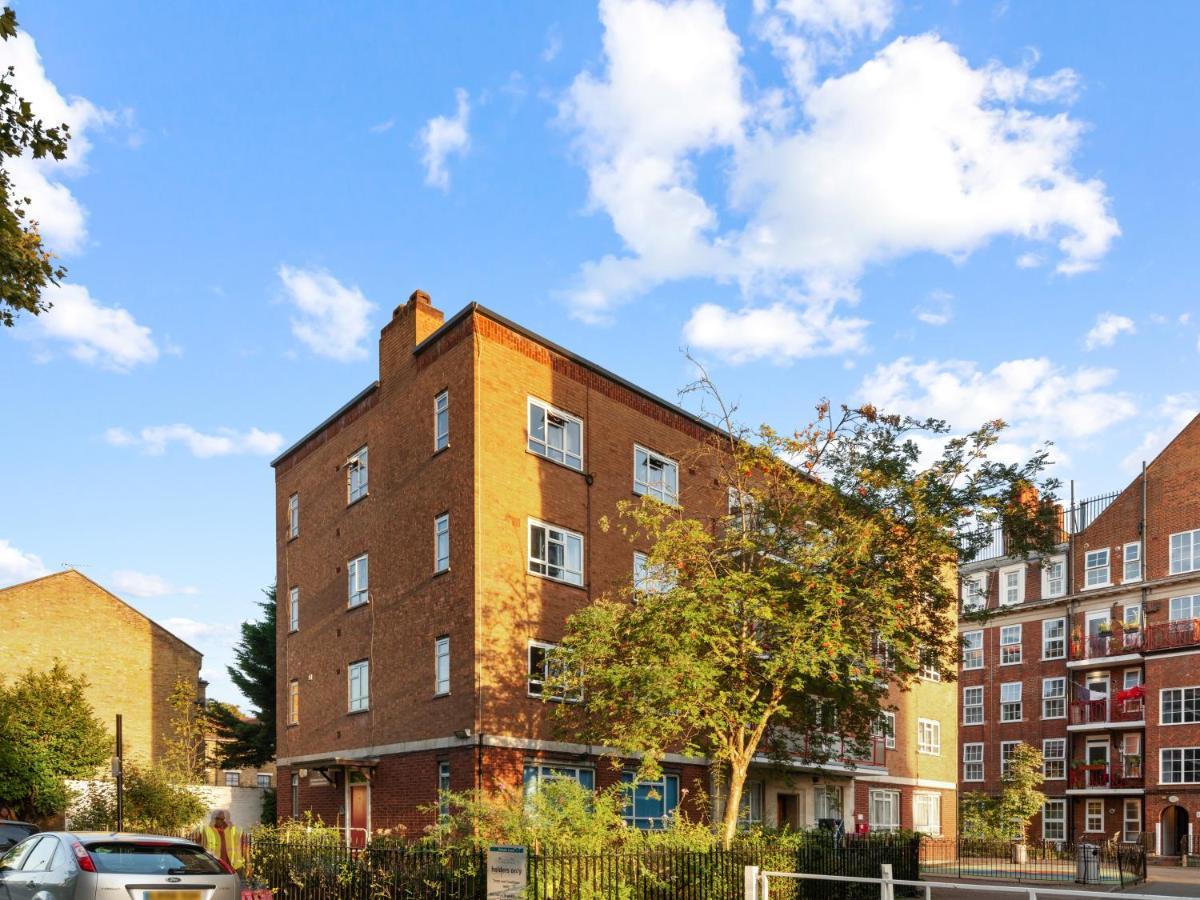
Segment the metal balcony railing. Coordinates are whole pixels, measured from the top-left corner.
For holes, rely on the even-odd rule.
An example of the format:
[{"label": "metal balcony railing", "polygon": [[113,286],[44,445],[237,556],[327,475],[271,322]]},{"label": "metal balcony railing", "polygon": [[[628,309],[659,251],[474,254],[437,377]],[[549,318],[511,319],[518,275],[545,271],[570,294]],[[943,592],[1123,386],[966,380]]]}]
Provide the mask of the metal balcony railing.
[{"label": "metal balcony railing", "polygon": [[1129,756],[1119,762],[1107,763],[1089,763],[1079,760],[1072,763],[1069,784],[1072,789],[1123,789],[1144,787],[1144,776],[1140,757]]},{"label": "metal balcony railing", "polygon": [[1075,701],[1070,704],[1069,719],[1071,725],[1119,723],[1123,722],[1140,721],[1144,719],[1144,700],[1134,699],[1119,701],[1106,698],[1086,701]]},{"label": "metal balcony railing", "polygon": [[1151,651],[1176,648],[1200,644],[1200,619],[1182,619],[1174,621],[1149,625],[1144,629],[1143,640],[1144,650]]}]

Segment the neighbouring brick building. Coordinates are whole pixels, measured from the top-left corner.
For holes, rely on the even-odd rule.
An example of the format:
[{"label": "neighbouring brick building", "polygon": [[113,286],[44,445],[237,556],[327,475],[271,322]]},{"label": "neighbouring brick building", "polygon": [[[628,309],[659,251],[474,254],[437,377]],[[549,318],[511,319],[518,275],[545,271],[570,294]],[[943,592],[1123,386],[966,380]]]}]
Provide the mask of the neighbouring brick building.
[{"label": "neighbouring brick building", "polygon": [[1004,755],[1022,741],[1044,752],[1047,805],[1033,826],[1034,836],[1055,840],[1143,839],[1152,852],[1168,858],[1194,846],[1200,807],[1200,420],[1197,416],[1123,491],[1070,505],[1063,513],[1062,543],[1048,560],[1006,557],[1002,530],[977,560],[963,565],[963,659],[960,675],[960,782],[963,792],[999,793]]},{"label": "neighbouring brick building", "polygon": [[[281,817],[310,811],[346,827],[355,840],[371,830],[401,825],[414,835],[435,818],[418,808],[435,804],[440,786],[455,790],[536,785],[545,778],[568,777],[598,788],[630,776],[601,763],[598,748],[563,740],[551,727],[549,705],[542,701],[542,650],[561,638],[565,617],[636,571],[636,549],[617,529],[601,529],[600,517],[616,518],[618,501],[651,492],[695,509],[728,510],[711,477],[682,462],[712,434],[709,424],[474,303],[447,320],[417,291],[382,330],[378,380],[275,460],[278,573],[278,807]],[[931,675],[907,692],[896,692],[894,735],[876,740],[871,759],[816,768],[798,761],[791,775],[757,766],[748,790],[744,815],[755,822],[805,826],[827,817],[878,828],[913,827],[953,834],[956,820],[956,688]],[[699,797],[721,798],[707,759],[668,756],[662,783],[640,790],[630,823],[656,826],[676,807],[705,815]]]},{"label": "neighbouring brick building", "polygon": [[171,733],[172,713],[168,699],[179,678],[196,683],[198,695],[203,697],[205,684],[200,678],[201,653],[78,571],[69,569],[0,590],[0,679],[9,681],[30,669],[47,670],[59,659],[70,672],[88,679],[88,700],[106,729],[115,732],[115,716],[122,713],[124,750],[130,758],[159,762]]}]

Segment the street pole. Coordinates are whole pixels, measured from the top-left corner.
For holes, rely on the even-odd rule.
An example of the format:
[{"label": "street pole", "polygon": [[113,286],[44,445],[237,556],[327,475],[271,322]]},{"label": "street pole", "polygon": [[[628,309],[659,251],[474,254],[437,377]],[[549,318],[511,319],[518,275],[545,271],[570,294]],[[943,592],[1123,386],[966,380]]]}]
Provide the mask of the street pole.
[{"label": "street pole", "polygon": [[116,798],[117,832],[123,831],[124,795],[123,751],[122,726],[122,714],[116,714],[116,756],[114,765],[116,784]]}]

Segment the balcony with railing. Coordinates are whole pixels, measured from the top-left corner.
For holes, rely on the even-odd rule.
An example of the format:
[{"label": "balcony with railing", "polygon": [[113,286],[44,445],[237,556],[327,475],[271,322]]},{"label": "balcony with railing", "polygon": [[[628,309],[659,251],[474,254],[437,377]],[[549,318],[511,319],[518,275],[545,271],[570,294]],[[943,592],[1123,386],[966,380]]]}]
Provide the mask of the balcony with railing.
[{"label": "balcony with railing", "polygon": [[1145,626],[1143,638],[1144,651],[1152,651],[1172,649],[1200,644],[1200,619],[1181,619]]},{"label": "balcony with railing", "polygon": [[1068,787],[1073,790],[1094,790],[1098,791],[1140,789],[1144,788],[1144,776],[1141,759],[1137,756],[1128,756],[1118,762],[1104,763],[1088,763],[1082,760],[1077,760],[1072,763]]},{"label": "balcony with railing", "polygon": [[[1071,534],[1079,533],[1091,524],[1116,498],[1119,492],[1114,491],[1099,496],[1078,501],[1072,507],[1058,509],[1059,517],[1057,543],[1065,543]],[[970,555],[970,561],[983,561],[1003,558],[1011,554],[1008,539],[1002,524],[990,527],[977,529],[971,532],[971,536],[960,539],[960,547],[964,555]]]},{"label": "balcony with railing", "polygon": [[1071,660],[1089,660],[1144,653],[1146,635],[1140,630],[1125,630],[1118,628],[1114,632],[1084,637],[1076,635],[1071,639]]},{"label": "balcony with railing", "polygon": [[1127,699],[1106,698],[1071,702],[1069,709],[1069,723],[1073,726],[1098,725],[1113,725],[1117,726],[1144,722],[1144,697],[1132,697]]}]

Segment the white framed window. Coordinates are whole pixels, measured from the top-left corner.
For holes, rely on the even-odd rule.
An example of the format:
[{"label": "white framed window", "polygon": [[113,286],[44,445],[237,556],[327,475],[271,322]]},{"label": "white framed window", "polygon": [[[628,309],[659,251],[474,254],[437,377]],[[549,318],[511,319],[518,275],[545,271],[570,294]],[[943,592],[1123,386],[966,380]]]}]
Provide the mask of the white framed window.
[{"label": "white framed window", "polygon": [[449,793],[451,789],[450,770],[450,763],[446,761],[440,761],[438,767],[438,794],[439,800],[438,805],[439,819],[443,821],[448,820],[450,813],[450,802]]},{"label": "white framed window", "polygon": [[1127,629],[1129,626],[1140,627],[1141,623],[1141,607],[1140,603],[1134,603],[1123,606],[1122,613],[1122,620],[1123,624]]},{"label": "white framed window", "polygon": [[299,587],[292,587],[289,591],[289,632],[295,632],[299,630]]},{"label": "white framed window", "polygon": [[1043,780],[1066,780],[1066,738],[1051,738],[1043,740]]},{"label": "white framed window", "polygon": [[647,554],[634,550],[633,557],[633,587],[635,591],[643,593],[664,593],[673,589],[676,585],[675,580],[668,575],[668,573],[650,565]]},{"label": "white framed window", "polygon": [[1200,747],[1188,747],[1184,748],[1165,748],[1160,750],[1160,782],[1164,784],[1177,784],[1200,783]]},{"label": "white framed window", "polygon": [[434,399],[434,447],[435,453],[449,446],[449,398],[448,391],[442,391]]},{"label": "white framed window", "polygon": [[299,684],[298,680],[290,680],[288,687],[288,725],[297,725],[299,721]]},{"label": "white framed window", "polygon": [[1104,833],[1104,801],[1099,799],[1087,799],[1085,809],[1085,818],[1084,831],[1090,833]]},{"label": "white framed window", "polygon": [[1123,569],[1122,580],[1124,584],[1141,580],[1141,541],[1125,543],[1123,550]]},{"label": "white framed window", "polygon": [[1061,677],[1042,678],[1042,719],[1060,719],[1066,717],[1066,677]]},{"label": "white framed window", "polygon": [[1200,568],[1200,529],[1170,535],[1169,544],[1170,574],[1175,574],[1193,571]]},{"label": "white framed window", "polygon": [[920,651],[918,673],[918,678],[937,682],[941,681],[940,663],[936,651],[932,649],[925,648]]},{"label": "white framed window", "polygon": [[447,512],[435,518],[435,572],[441,572],[448,571],[450,567],[450,517]]},{"label": "white framed window", "polygon": [[883,710],[880,714],[873,732],[874,736],[883,739],[886,749],[896,749],[897,745],[896,739],[897,717],[895,711]]},{"label": "white framed window", "polygon": [[300,778],[297,772],[291,775],[291,794],[292,818],[300,818]]},{"label": "white framed window", "polygon": [[1141,800],[1136,798],[1126,798],[1123,805],[1123,841],[1127,843],[1135,843],[1139,841],[1142,833],[1142,823]]},{"label": "white framed window", "polygon": [[1065,618],[1042,620],[1042,660],[1064,659],[1066,655],[1066,622]]},{"label": "white framed window", "polygon": [[984,690],[982,686],[963,687],[963,725],[969,725],[984,724]]},{"label": "white framed window", "polygon": [[1005,606],[1020,604],[1024,599],[1025,566],[1018,566],[1000,570],[1000,605]]},{"label": "white framed window", "polygon": [[763,782],[745,782],[739,807],[738,828],[747,828],[763,824],[763,801],[764,787]]},{"label": "white framed window", "polygon": [[918,752],[922,754],[940,756],[941,749],[940,736],[940,722],[936,720],[922,718],[918,720]]},{"label": "white framed window", "polygon": [[233,787],[240,786],[240,774],[241,773],[234,771],[224,773],[224,785]]},{"label": "white framed window", "polygon": [[1085,553],[1085,577],[1084,588],[1104,587],[1110,584],[1110,552],[1108,548],[1097,550]]},{"label": "white framed window", "polygon": [[1200,594],[1170,598],[1169,607],[1169,616],[1171,621],[1183,621],[1200,619]]},{"label": "white framed window", "polygon": [[1181,687],[1177,688],[1164,689],[1160,691],[1160,724],[1191,724],[1200,722],[1200,687]]},{"label": "white framed window", "polygon": [[844,793],[842,785],[816,785],[813,790],[814,798],[814,814],[817,821],[821,819],[844,819]]},{"label": "white framed window", "polygon": [[289,538],[294,538],[299,536],[299,495],[297,493],[290,495],[288,503],[288,534]]},{"label": "white framed window", "polygon": [[1000,694],[1000,722],[1014,722],[1022,720],[1022,681],[1002,683]]},{"label": "white framed window", "polygon": [[568,780],[574,781],[587,790],[595,790],[595,774],[593,769],[571,764],[561,764],[547,763],[545,764],[527,764],[524,768],[523,781],[525,796],[531,796],[544,784],[554,781]]},{"label": "white framed window", "polygon": [[636,494],[652,496],[666,503],[678,504],[678,467],[677,463],[646,448],[635,444],[634,449],[634,482],[633,489]]},{"label": "white framed window", "polygon": [[347,475],[347,505],[351,504],[368,494],[368,446],[364,446],[348,458],[345,467]]},{"label": "white framed window", "polygon": [[1020,745],[1021,741],[1002,741],[1000,744],[1000,772],[1002,778],[1007,775],[1009,766],[1016,749]]},{"label": "white framed window", "polygon": [[1042,568],[1042,599],[1049,599],[1064,596],[1066,592],[1066,556],[1056,556],[1049,559]]},{"label": "white framed window", "polygon": [[963,632],[962,637],[963,644],[962,667],[965,670],[983,669],[984,661],[983,630]]},{"label": "white framed window", "polygon": [[941,795],[937,793],[917,791],[913,793],[913,831],[934,835],[941,834],[940,810],[941,806]]},{"label": "white framed window", "polygon": [[1048,841],[1065,841],[1066,833],[1066,799],[1047,799],[1044,803],[1042,813],[1042,839]]},{"label": "white framed window", "polygon": [[967,576],[963,582],[963,598],[962,602],[964,612],[972,612],[984,609],[986,605],[987,581],[987,572]]},{"label": "white framed window", "polygon": [[447,635],[435,639],[435,695],[447,695],[450,691],[450,639]]},{"label": "white framed window", "polygon": [[1131,688],[1142,684],[1142,671],[1139,669],[1126,669],[1123,673],[1123,689],[1127,690]]},{"label": "white framed window", "polygon": [[261,773],[256,775],[256,783],[259,788],[271,788],[271,775]]},{"label": "white framed window", "polygon": [[1001,666],[1019,664],[1023,661],[1022,642],[1022,624],[1014,624],[1000,627],[1000,662]]},{"label": "white framed window", "polygon": [[984,778],[984,743],[963,743],[963,782],[982,782]]},{"label": "white framed window", "polygon": [[348,712],[354,712],[366,711],[369,707],[369,663],[366,659],[349,664],[348,671]]},{"label": "white framed window", "polygon": [[541,522],[530,518],[529,523],[529,554],[528,569],[531,573],[578,586],[583,586],[583,537],[577,533]]},{"label": "white framed window", "polygon": [[579,702],[582,698],[578,690],[568,691],[564,678],[560,676],[558,667],[554,664],[551,652],[557,645],[547,642],[529,641],[527,651],[527,695],[557,701]]},{"label": "white framed window", "polygon": [[530,396],[528,400],[528,449],[534,453],[578,471],[583,471],[583,423],[580,419]]},{"label": "white framed window", "polygon": [[665,773],[655,781],[639,781],[633,771],[623,771],[620,776],[624,800],[622,817],[627,825],[644,830],[658,830],[666,827],[678,806],[680,794],[678,775]]},{"label": "white framed window", "polygon": [[869,823],[872,831],[894,831],[900,828],[900,791],[876,789],[869,791]]},{"label": "white framed window", "polygon": [[348,575],[348,607],[357,607],[369,601],[368,554],[365,553],[348,561],[347,569]]}]

